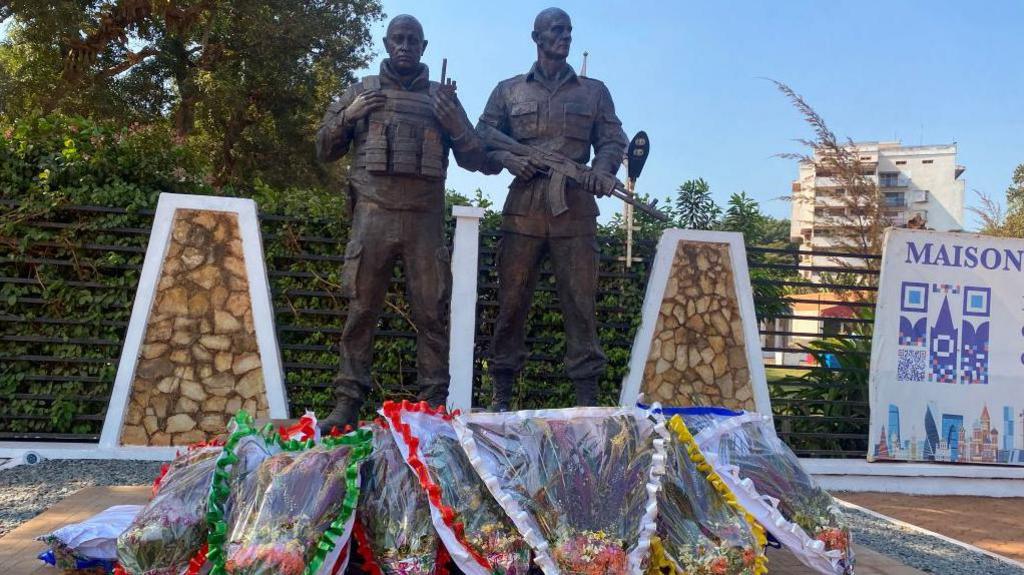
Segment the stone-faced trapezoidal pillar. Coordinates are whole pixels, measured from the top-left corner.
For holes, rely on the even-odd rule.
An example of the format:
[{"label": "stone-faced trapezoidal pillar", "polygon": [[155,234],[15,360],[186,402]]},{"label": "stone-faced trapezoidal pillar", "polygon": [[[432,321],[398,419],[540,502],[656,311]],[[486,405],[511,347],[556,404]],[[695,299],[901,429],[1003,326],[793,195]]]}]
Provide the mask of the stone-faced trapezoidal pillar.
[{"label": "stone-faced trapezoidal pillar", "polygon": [[671,229],[666,231],[659,242],[644,301],[642,322],[635,339],[628,372],[622,390],[622,405],[633,405],[641,393],[645,402],[658,402],[665,406],[716,406],[771,414],[742,234]]},{"label": "stone-faced trapezoidal pillar", "polygon": [[250,199],[163,194],[160,198],[136,298],[100,443],[105,447],[185,445],[224,434],[229,419],[242,408],[256,417],[287,418],[287,407],[255,205]]}]

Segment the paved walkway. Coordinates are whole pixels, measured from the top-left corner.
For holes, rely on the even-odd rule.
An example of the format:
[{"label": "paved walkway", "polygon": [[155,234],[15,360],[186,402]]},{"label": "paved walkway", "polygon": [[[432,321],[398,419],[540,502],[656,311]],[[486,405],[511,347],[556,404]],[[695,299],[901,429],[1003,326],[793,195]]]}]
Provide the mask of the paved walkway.
[{"label": "paved walkway", "polygon": [[34,539],[38,536],[47,533],[66,524],[80,522],[97,513],[114,505],[143,504],[147,502],[152,492],[151,486],[116,486],[114,487],[91,487],[83,489],[52,506],[45,512],[28,521],[0,538],[0,571],[5,575],[56,575],[62,572],[44,564],[36,558],[46,547]]},{"label": "paved walkway", "polygon": [[[131,487],[92,487],[84,489],[64,499],[42,514],[23,524],[0,539],[0,571],[5,575],[57,575],[59,571],[41,563],[36,557],[45,547],[34,538],[66,524],[81,521],[111,506],[121,504],[141,504],[148,500],[151,490],[148,486]],[[858,575],[924,575],[919,571],[905,566],[890,558],[858,546],[856,550]],[[801,565],[790,552],[771,549],[769,553],[769,570],[772,575],[815,575],[813,571]]]},{"label": "paved walkway", "polygon": [[[855,544],[854,549],[856,560],[856,575],[926,575],[922,571],[906,566],[896,560]],[[770,575],[819,575],[817,572],[803,565],[789,551],[783,550],[768,549],[768,571]]]},{"label": "paved walkway", "polygon": [[930,496],[871,493],[834,493],[836,497],[876,512],[970,544],[1024,563],[1024,498],[994,498],[959,496]]}]

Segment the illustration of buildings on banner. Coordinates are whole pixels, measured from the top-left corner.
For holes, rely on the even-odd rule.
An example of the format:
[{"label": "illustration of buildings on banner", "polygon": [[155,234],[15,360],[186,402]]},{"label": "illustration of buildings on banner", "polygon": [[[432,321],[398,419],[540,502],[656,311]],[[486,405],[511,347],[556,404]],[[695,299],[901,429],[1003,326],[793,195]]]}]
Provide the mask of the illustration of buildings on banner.
[{"label": "illustration of buildings on banner", "polygon": [[1024,407],[1004,406],[995,411],[997,417],[994,421],[987,405],[972,420],[959,413],[947,413],[934,409],[934,404],[929,404],[915,422],[913,417],[902,420],[899,406],[889,404],[887,421],[873,448],[875,459],[900,460],[919,460],[939,462],[961,463],[1024,464]]}]

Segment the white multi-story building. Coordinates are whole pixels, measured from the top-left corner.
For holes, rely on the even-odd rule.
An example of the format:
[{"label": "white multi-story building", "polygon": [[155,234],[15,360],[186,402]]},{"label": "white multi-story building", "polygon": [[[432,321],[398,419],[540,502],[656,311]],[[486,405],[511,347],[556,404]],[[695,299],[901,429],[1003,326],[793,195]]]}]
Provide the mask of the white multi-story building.
[{"label": "white multi-story building", "polygon": [[[964,229],[965,182],[960,177],[966,169],[956,163],[957,144],[928,146],[902,146],[900,142],[864,142],[855,144],[865,177],[878,185],[889,221],[895,226],[903,226],[915,219],[929,229],[944,231]],[[813,162],[800,163],[798,179],[792,185],[791,240],[801,243],[802,249],[827,251],[843,244],[841,227],[850,225],[852,217],[850,203],[844,201],[842,183],[817,173]],[[835,264],[835,259],[827,257],[804,258],[804,263],[827,266]]]}]

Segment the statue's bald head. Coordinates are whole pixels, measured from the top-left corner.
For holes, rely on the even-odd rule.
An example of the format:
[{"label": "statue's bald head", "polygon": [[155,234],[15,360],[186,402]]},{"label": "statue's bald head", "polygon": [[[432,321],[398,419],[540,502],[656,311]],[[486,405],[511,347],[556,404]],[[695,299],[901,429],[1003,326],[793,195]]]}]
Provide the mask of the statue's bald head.
[{"label": "statue's bald head", "polygon": [[534,31],[539,32],[549,27],[551,20],[560,17],[567,20],[570,19],[569,15],[562,9],[556,7],[552,7],[542,10],[536,17],[534,23]]},{"label": "statue's bald head", "polygon": [[420,61],[427,45],[422,26],[416,18],[407,14],[395,16],[388,24],[384,40],[385,47],[388,54],[392,68],[401,75],[415,74],[420,68]]},{"label": "statue's bald head", "polygon": [[387,29],[386,34],[390,35],[393,29],[394,28],[399,25],[404,25],[409,26],[417,30],[421,39],[424,39],[424,34],[422,26],[418,19],[411,15],[407,14],[401,14],[396,16],[390,20]]},{"label": "statue's bald head", "polygon": [[571,43],[572,26],[570,17],[564,10],[557,8],[549,8],[540,12],[535,19],[532,37],[537,46],[539,59],[556,60],[565,60],[568,55]]}]

